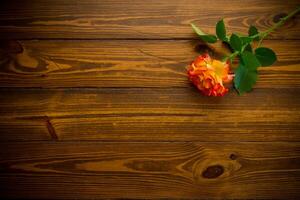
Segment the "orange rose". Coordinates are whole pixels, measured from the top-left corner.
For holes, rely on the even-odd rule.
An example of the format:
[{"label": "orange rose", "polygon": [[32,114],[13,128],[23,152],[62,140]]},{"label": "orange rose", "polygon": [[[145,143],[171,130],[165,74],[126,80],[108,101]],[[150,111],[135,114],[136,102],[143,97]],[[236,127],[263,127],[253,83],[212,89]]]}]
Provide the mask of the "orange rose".
[{"label": "orange rose", "polygon": [[232,81],[234,75],[229,74],[230,66],[229,62],[220,62],[222,61],[212,59],[208,54],[204,54],[199,56],[193,61],[188,69],[188,74],[189,78],[192,82],[204,95],[209,96],[223,96],[228,92],[228,88],[224,87],[223,83],[227,83]]}]

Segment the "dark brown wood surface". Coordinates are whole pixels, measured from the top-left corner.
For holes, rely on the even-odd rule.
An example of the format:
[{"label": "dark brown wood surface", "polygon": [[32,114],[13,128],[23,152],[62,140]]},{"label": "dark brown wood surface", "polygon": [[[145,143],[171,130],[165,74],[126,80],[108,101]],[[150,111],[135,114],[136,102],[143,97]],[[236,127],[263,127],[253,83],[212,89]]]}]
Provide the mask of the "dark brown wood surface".
[{"label": "dark brown wood surface", "polygon": [[[299,5],[299,1],[295,0],[281,1],[283,0],[271,0],[267,1],[253,0],[248,1],[238,0],[225,1],[221,0],[206,1],[192,0],[153,0],[149,1],[133,0],[87,0],[83,1],[71,0],[46,0],[42,1],[38,0],[31,0],[26,2],[15,0],[11,3],[1,5],[0,18],[0,36],[4,38],[32,39],[41,38],[70,38],[93,39],[108,38],[106,39],[121,38],[129,38],[152,39],[159,38],[163,39],[182,38],[190,38],[195,36],[191,30],[189,23],[201,24],[201,28],[206,31],[211,32],[215,32],[215,22],[224,17],[230,31],[247,32],[249,25],[256,24],[259,29],[266,29],[286,13],[294,9]],[[299,17],[284,26],[284,30],[273,33],[271,38],[298,39],[299,35]]]},{"label": "dark brown wood surface", "polygon": [[[28,41],[4,40],[1,44],[3,52],[2,66],[0,69],[0,87],[36,87],[41,88],[82,87],[132,87],[137,88],[154,87],[159,88],[182,87],[189,88],[190,85],[186,75],[186,67],[199,53],[203,52],[205,48],[204,44],[196,40],[120,40],[122,41],[108,40],[85,41],[79,40],[32,40]],[[264,42],[267,47],[273,48],[277,52],[278,60],[272,67],[264,68],[260,68],[260,79],[255,87],[262,88],[300,88],[300,71],[299,64],[300,60],[299,41],[291,40],[272,40]],[[217,49],[222,45],[216,44],[214,47]]]},{"label": "dark brown wood surface", "polygon": [[279,142],[267,143],[197,143],[193,142],[179,143],[134,143],[130,142],[124,143],[117,143],[79,142],[30,142],[14,143],[13,148],[9,142],[1,146],[7,150],[0,153],[3,159],[1,163],[1,179],[4,183],[0,190],[4,197],[17,198],[21,196],[29,198],[68,198],[77,199],[81,197],[89,199],[122,197],[127,198],[167,198],[249,198],[253,197],[260,198],[293,198],[298,195],[299,183],[300,147],[299,143],[285,143]]},{"label": "dark brown wood surface", "polygon": [[[199,92],[195,88],[188,88],[106,88],[98,89],[93,88],[65,89],[1,89],[0,108],[0,126],[6,134],[0,135],[0,141],[23,141],[52,139],[61,141],[72,140],[141,141],[225,141],[231,142],[236,141],[279,141],[300,142],[300,136],[299,132],[300,106],[299,98],[294,98],[299,94],[300,89],[256,89],[251,93],[241,96],[232,92],[222,99],[199,96]],[[55,137],[47,132],[54,133]]]},{"label": "dark brown wood surface", "polygon": [[252,24],[265,31],[287,13],[299,6],[299,1],[260,0],[208,1],[191,0],[185,1],[169,0],[145,1],[97,0],[77,1],[73,0],[21,1],[14,0],[1,3],[0,11],[0,197],[4,199],[88,199],[111,198],[254,199],[300,199],[300,37],[299,14],[265,40],[263,44],[277,52],[278,60],[272,67],[259,69],[259,80],[251,93],[240,96],[232,88],[227,96],[220,98],[203,97],[187,80],[186,67],[200,53],[208,51],[218,58],[223,50],[220,43],[210,48],[198,40],[188,24],[194,22],[208,32],[213,33],[216,21],[223,17],[230,32],[247,32],[247,27]]}]

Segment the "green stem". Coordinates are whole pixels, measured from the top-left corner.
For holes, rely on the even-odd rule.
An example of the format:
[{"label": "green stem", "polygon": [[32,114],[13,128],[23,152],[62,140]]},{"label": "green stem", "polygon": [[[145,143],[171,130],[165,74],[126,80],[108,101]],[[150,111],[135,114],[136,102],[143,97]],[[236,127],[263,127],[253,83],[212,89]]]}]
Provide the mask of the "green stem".
[{"label": "green stem", "polygon": [[235,59],[233,58],[239,54],[239,53],[240,52],[236,51],[230,55],[229,58],[230,59]]},{"label": "green stem", "polygon": [[252,38],[256,38],[258,35],[260,39],[258,43],[258,47],[260,46],[264,38],[276,29],[281,26],[289,19],[295,15],[300,11],[300,7],[299,7],[293,11],[286,16],[281,18],[279,21],[267,30],[265,31],[252,36],[250,37]]},{"label": "green stem", "polygon": [[222,59],[223,62],[229,59],[231,62],[239,53],[240,52],[236,51],[234,52],[228,56],[226,56],[226,57]]},{"label": "green stem", "polygon": [[[293,11],[286,16],[281,18],[278,22],[271,27],[265,31],[252,36],[250,37],[253,39],[257,37],[261,38],[260,39],[258,44],[258,48],[260,46],[264,38],[276,29],[281,26],[289,19],[295,15],[300,11],[300,7],[299,7]],[[236,51],[231,54],[230,55],[223,58],[222,61],[225,61],[229,59],[231,61],[238,55],[239,55],[240,52]],[[246,44],[241,48],[241,51],[242,53],[248,44]]]}]

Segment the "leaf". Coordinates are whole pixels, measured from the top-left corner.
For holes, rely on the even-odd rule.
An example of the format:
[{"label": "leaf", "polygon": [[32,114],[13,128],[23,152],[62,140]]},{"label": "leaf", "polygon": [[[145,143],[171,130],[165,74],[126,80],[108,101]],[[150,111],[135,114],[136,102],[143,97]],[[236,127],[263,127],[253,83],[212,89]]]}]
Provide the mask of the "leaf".
[{"label": "leaf", "polygon": [[276,55],[273,50],[268,48],[262,47],[255,49],[255,55],[257,59],[258,59],[262,66],[269,66],[273,64],[277,59]]},{"label": "leaf", "polygon": [[261,65],[259,61],[253,53],[248,51],[244,51],[241,55],[241,61],[243,64],[245,66],[251,70],[255,70]]},{"label": "leaf", "polygon": [[241,41],[242,41],[242,45],[245,46],[245,45],[247,46],[243,49],[250,52],[252,52],[252,50],[251,43],[253,39],[251,37],[243,36],[244,37],[240,37]]},{"label": "leaf", "polygon": [[244,51],[241,55],[241,61],[239,65],[239,66],[235,72],[234,84],[236,89],[238,90],[239,94],[242,94],[246,92],[250,91],[255,84],[257,79],[257,69],[260,65],[260,64],[256,57],[252,52]]},{"label": "leaf", "polygon": [[241,39],[243,45],[247,44],[252,42],[252,38],[250,37],[244,36],[239,38]]},{"label": "leaf", "polygon": [[248,44],[245,48],[246,51],[253,52],[252,48],[250,44]]},{"label": "leaf", "polygon": [[[249,36],[253,36],[259,33],[256,27],[251,25],[249,28],[248,33]],[[257,41],[259,40],[259,36],[258,36],[253,39]]]},{"label": "leaf", "polygon": [[192,27],[194,31],[202,40],[208,43],[215,43],[217,41],[217,37],[214,35],[204,34],[206,33],[202,32],[202,30],[195,25],[193,24],[191,24]]},{"label": "leaf", "polygon": [[236,51],[241,51],[242,46],[242,42],[240,38],[235,34],[232,34],[230,38],[230,46]]},{"label": "leaf", "polygon": [[224,21],[223,19],[219,21],[218,22],[216,25],[216,33],[219,39],[223,41],[227,42],[228,40],[226,36],[226,31]]},{"label": "leaf", "polygon": [[247,67],[242,63],[240,63],[239,66],[235,72],[234,85],[235,87],[238,91],[241,96],[243,93],[251,91],[252,88],[255,84],[257,80],[257,70],[254,70],[250,69]]}]

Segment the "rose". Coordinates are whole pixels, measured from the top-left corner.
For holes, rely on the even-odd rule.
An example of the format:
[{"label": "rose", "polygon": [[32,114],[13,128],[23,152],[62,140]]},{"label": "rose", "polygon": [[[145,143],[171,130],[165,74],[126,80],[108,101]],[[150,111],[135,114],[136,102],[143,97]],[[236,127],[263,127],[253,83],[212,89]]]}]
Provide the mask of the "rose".
[{"label": "rose", "polygon": [[226,94],[229,90],[222,83],[227,83],[232,81],[234,75],[229,74],[230,66],[229,62],[222,62],[218,60],[212,59],[208,54],[204,54],[199,56],[193,61],[188,69],[187,73],[189,78],[192,82],[204,95],[209,96],[222,96]]},{"label": "rose", "polygon": [[[284,24],[289,19],[296,15],[300,10],[300,5],[299,7],[285,16],[281,17],[279,21],[265,31],[259,32],[255,26],[251,25],[248,30],[248,35],[232,33],[231,35],[227,33],[224,20],[222,19],[216,23],[216,35],[212,34],[206,34],[194,24],[190,23],[196,34],[201,38],[201,40],[207,43],[216,43],[217,41],[221,41],[229,46],[232,52],[224,57],[223,60],[233,61],[235,57],[239,57],[239,63],[237,69],[235,70],[234,85],[235,89],[241,94],[251,91],[258,77],[258,67],[263,67],[272,65],[278,59],[275,53],[271,48],[261,47],[262,41],[273,31]],[[200,56],[192,63],[188,73],[191,80],[205,95],[214,96],[222,96],[229,90],[223,86],[223,81],[227,80],[225,67],[227,68],[224,63],[222,65],[220,61],[212,61],[212,63],[203,63],[207,59],[211,62],[210,58],[204,58]],[[258,41],[257,45],[255,45],[255,49],[252,48],[253,41]]]}]

